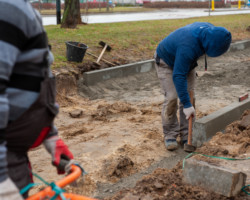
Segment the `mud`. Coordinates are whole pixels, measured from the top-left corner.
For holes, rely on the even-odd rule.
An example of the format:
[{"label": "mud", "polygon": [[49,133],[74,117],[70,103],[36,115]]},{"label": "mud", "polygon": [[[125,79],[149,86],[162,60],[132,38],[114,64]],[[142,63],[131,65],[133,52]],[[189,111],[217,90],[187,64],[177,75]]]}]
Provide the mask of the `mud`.
[{"label": "mud", "polygon": [[[182,164],[181,162],[171,170],[159,168],[155,170],[152,174],[145,176],[139,181],[137,182],[135,187],[131,189],[123,190],[110,198],[106,198],[106,200],[147,200],[158,199],[156,200],[174,199],[178,200],[187,199],[204,199],[208,200],[219,199],[232,199],[206,190],[206,189],[189,185],[183,181],[182,168]],[[200,153],[209,155],[232,158],[249,158],[250,154],[250,121],[247,127],[242,128],[241,124],[243,116],[250,116],[250,110],[246,110],[242,116],[241,120],[233,122],[233,123],[227,126],[224,133],[219,132],[208,142],[202,147],[196,150]],[[218,159],[205,157],[200,155],[193,156],[198,160],[202,160],[211,164],[219,166],[229,167],[233,161],[226,161]],[[248,175],[246,185],[250,183],[250,171],[248,167],[240,166],[239,168],[239,162],[243,162],[245,166],[250,164],[250,160],[246,160],[244,161],[235,161],[238,165],[237,170],[240,170]],[[239,195],[233,198],[235,200],[239,200],[250,199],[243,191]]]},{"label": "mud", "polygon": [[203,147],[199,149],[201,153],[206,153],[210,155],[223,156],[231,157],[233,158],[238,157],[239,159],[239,155],[243,157],[249,156],[250,154],[250,126],[246,127],[247,128],[242,128],[240,124],[240,121],[235,121],[226,128],[224,133],[220,132],[216,133],[216,134],[209,143],[203,145]]},{"label": "mud", "polygon": [[[186,185],[182,182],[180,164],[173,169],[172,168],[187,155],[180,146],[176,152],[167,152],[164,146],[160,115],[163,98],[157,77],[155,72],[107,81],[88,88],[81,84],[82,78],[77,69],[61,69],[55,71],[58,84],[57,97],[61,108],[55,123],[61,136],[74,154],[75,158],[85,169],[88,173],[84,179],[79,180],[78,188],[66,187],[67,191],[89,196],[102,198],[125,198],[125,194],[139,196],[141,195],[135,191],[143,191],[143,199],[223,199],[206,191]],[[204,72],[204,62],[203,58],[199,60],[198,75],[196,82],[196,103],[197,119],[213,112],[238,100],[238,97],[250,91],[250,64],[249,59],[250,49],[240,51],[226,54],[218,58],[208,59],[208,72]],[[246,154],[249,150],[248,130],[242,131],[242,127],[237,121],[229,128],[240,133],[226,138],[223,133],[217,133],[215,137],[224,138],[216,140],[216,145],[210,148],[208,143],[201,150],[208,154],[230,156],[237,156]],[[55,169],[51,164],[51,158],[44,148],[40,147],[29,153],[33,170],[48,181],[59,180],[63,176],[58,176]],[[82,111],[80,116],[72,118],[71,114],[77,110]],[[154,194],[154,198],[149,196],[149,190]],[[116,192],[125,189],[120,196]],[[239,143],[230,143],[229,138]],[[142,177],[153,172],[149,177]],[[37,188],[31,192],[37,192]],[[133,200],[132,196],[127,198]],[[237,138],[240,134],[241,139]]]}]

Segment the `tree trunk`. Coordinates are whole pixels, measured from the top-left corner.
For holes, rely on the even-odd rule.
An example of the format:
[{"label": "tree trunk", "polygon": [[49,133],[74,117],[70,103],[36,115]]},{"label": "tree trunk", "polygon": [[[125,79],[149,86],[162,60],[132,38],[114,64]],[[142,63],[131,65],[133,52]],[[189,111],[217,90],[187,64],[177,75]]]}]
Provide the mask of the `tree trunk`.
[{"label": "tree trunk", "polygon": [[89,13],[88,12],[88,0],[86,0],[85,9],[85,14]]},{"label": "tree trunk", "polygon": [[107,4],[106,11],[109,12],[109,0],[106,0]]},{"label": "tree trunk", "polygon": [[63,16],[61,27],[62,28],[76,28],[77,24],[81,24],[82,23],[81,19],[80,6],[79,0],[65,0],[65,4]]}]

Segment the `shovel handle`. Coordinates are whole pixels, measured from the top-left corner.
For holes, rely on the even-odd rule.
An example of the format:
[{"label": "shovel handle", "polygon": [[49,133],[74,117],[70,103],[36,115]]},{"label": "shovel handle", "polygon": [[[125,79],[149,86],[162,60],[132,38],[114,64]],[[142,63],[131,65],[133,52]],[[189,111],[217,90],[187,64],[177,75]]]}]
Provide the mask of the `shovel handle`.
[{"label": "shovel handle", "polygon": [[190,116],[189,120],[188,131],[188,145],[192,145],[192,118],[194,117]]},{"label": "shovel handle", "polygon": [[[193,116],[191,116],[189,117],[188,132],[188,145],[192,145],[192,126]],[[192,106],[194,103],[194,96],[193,91],[190,91],[189,93],[190,99]]]},{"label": "shovel handle", "polygon": [[100,64],[99,63],[104,53],[108,46],[106,43],[103,49],[96,62],[96,63]]}]

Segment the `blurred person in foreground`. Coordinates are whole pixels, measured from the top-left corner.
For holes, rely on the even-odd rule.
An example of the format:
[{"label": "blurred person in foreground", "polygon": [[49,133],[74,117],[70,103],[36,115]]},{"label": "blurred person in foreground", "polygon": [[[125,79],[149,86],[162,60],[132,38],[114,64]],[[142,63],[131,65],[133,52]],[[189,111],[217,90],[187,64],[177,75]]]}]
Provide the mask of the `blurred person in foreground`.
[{"label": "blurred person in foreground", "polygon": [[[17,200],[26,198],[28,194],[20,195],[18,191],[33,181],[32,178],[30,165],[27,153],[30,149],[38,146],[43,143],[45,147],[51,155],[53,165],[58,167],[61,159],[72,160],[73,156],[69,149],[58,136],[57,129],[53,126],[53,121],[58,112],[58,106],[55,102],[55,80],[51,72],[50,67],[53,60],[53,56],[49,48],[46,34],[42,24],[41,18],[36,10],[34,10],[28,0],[0,0],[0,200]],[[58,173],[64,173],[64,171],[58,169]]]}]

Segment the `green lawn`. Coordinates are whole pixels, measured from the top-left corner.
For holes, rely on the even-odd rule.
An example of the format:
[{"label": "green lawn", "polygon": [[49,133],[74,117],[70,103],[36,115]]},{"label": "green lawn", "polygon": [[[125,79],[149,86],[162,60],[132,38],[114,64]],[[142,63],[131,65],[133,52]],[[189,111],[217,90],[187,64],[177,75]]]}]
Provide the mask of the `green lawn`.
[{"label": "green lawn", "polygon": [[[54,54],[55,60],[53,67],[58,67],[70,65],[73,66],[77,64],[67,62],[66,57],[66,48],[65,41],[75,41],[83,43],[89,46],[88,51],[99,55],[101,49],[98,44],[100,40],[107,42],[112,48],[111,52],[105,54],[104,58],[112,61],[121,59],[127,63],[142,60],[151,59],[158,43],[171,32],[178,28],[196,21],[205,22],[209,22],[215,25],[227,28],[232,34],[233,41],[246,39],[250,39],[250,32],[246,30],[250,25],[250,14],[245,14],[241,15],[214,16],[186,19],[164,20],[145,21],[102,24],[79,25],[77,29],[62,29],[58,26],[46,26],[46,30],[48,34],[50,44],[52,45],[52,50]],[[89,56],[85,56],[84,61],[95,60]]]}]

